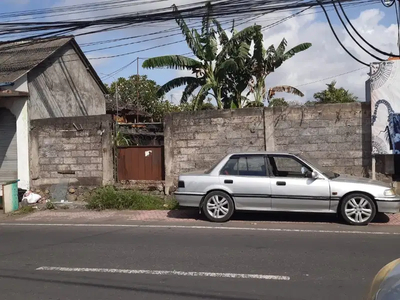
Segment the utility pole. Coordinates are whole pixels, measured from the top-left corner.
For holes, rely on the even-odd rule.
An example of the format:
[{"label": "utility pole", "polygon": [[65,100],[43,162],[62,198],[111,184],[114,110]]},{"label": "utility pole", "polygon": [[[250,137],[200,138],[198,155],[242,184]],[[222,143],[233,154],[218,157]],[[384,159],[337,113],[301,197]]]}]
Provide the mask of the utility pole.
[{"label": "utility pole", "polygon": [[396,14],[398,29],[398,39],[397,44],[399,52],[399,56],[400,54],[400,0],[396,0],[398,1],[398,3],[394,0],[381,0],[382,4],[386,7],[392,7],[393,5],[395,6]]},{"label": "utility pole", "polygon": [[136,109],[136,115],[137,113],[136,120],[138,124],[139,122],[139,94],[140,96],[139,91],[139,59],[141,58],[137,57],[137,88],[136,86],[137,92]]}]

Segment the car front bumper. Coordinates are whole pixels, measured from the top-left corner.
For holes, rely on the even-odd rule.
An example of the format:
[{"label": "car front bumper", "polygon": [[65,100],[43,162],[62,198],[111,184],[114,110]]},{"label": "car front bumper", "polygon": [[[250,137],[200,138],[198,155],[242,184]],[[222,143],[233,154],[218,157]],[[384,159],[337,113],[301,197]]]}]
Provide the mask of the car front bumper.
[{"label": "car front bumper", "polygon": [[180,206],[187,207],[199,207],[202,199],[204,196],[204,194],[198,193],[189,193],[179,192],[175,192],[174,194],[175,198],[179,204]]},{"label": "car front bumper", "polygon": [[400,197],[384,197],[380,198],[377,198],[375,199],[377,203],[378,209],[379,212],[384,213],[393,213],[391,214],[399,213],[400,211]]}]

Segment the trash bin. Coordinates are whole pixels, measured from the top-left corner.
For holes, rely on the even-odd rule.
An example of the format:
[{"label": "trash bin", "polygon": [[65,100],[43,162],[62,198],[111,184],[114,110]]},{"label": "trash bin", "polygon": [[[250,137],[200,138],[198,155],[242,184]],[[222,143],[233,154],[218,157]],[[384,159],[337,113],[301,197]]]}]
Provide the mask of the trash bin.
[{"label": "trash bin", "polygon": [[2,184],[2,200],[3,212],[5,213],[9,213],[18,210],[19,206],[18,189],[18,184],[19,180],[15,180]]}]

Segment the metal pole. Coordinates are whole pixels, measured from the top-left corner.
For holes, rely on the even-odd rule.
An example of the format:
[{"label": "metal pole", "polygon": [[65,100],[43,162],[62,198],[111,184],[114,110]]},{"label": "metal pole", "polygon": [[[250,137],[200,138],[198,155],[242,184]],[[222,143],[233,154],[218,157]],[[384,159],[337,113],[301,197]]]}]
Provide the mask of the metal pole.
[{"label": "metal pole", "polygon": [[372,157],[372,179],[375,180],[376,180],[376,159],[374,154]]},{"label": "metal pole", "polygon": [[137,116],[136,120],[138,124],[139,122],[139,111],[138,113],[139,107],[139,56],[137,59],[137,88],[136,86],[137,92],[136,109]]},{"label": "metal pole", "polygon": [[118,126],[119,109],[118,104],[119,104],[118,102],[119,94],[118,83],[116,80],[116,130]]}]

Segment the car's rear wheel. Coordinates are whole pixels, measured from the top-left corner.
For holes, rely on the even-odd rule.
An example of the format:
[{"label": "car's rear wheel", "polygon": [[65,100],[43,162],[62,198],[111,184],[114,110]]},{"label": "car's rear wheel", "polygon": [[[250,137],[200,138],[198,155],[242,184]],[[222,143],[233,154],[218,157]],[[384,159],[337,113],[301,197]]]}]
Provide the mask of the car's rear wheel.
[{"label": "car's rear wheel", "polygon": [[343,218],[348,224],[353,225],[366,225],[370,223],[374,218],[376,214],[376,206],[373,200],[368,196],[364,194],[354,193],[346,196],[343,200],[341,207],[341,214]]},{"label": "car's rear wheel", "polygon": [[220,191],[215,191],[210,193],[205,197],[203,207],[203,212],[207,219],[213,222],[225,222],[230,219],[234,212],[234,204],[232,199],[227,193]]}]

